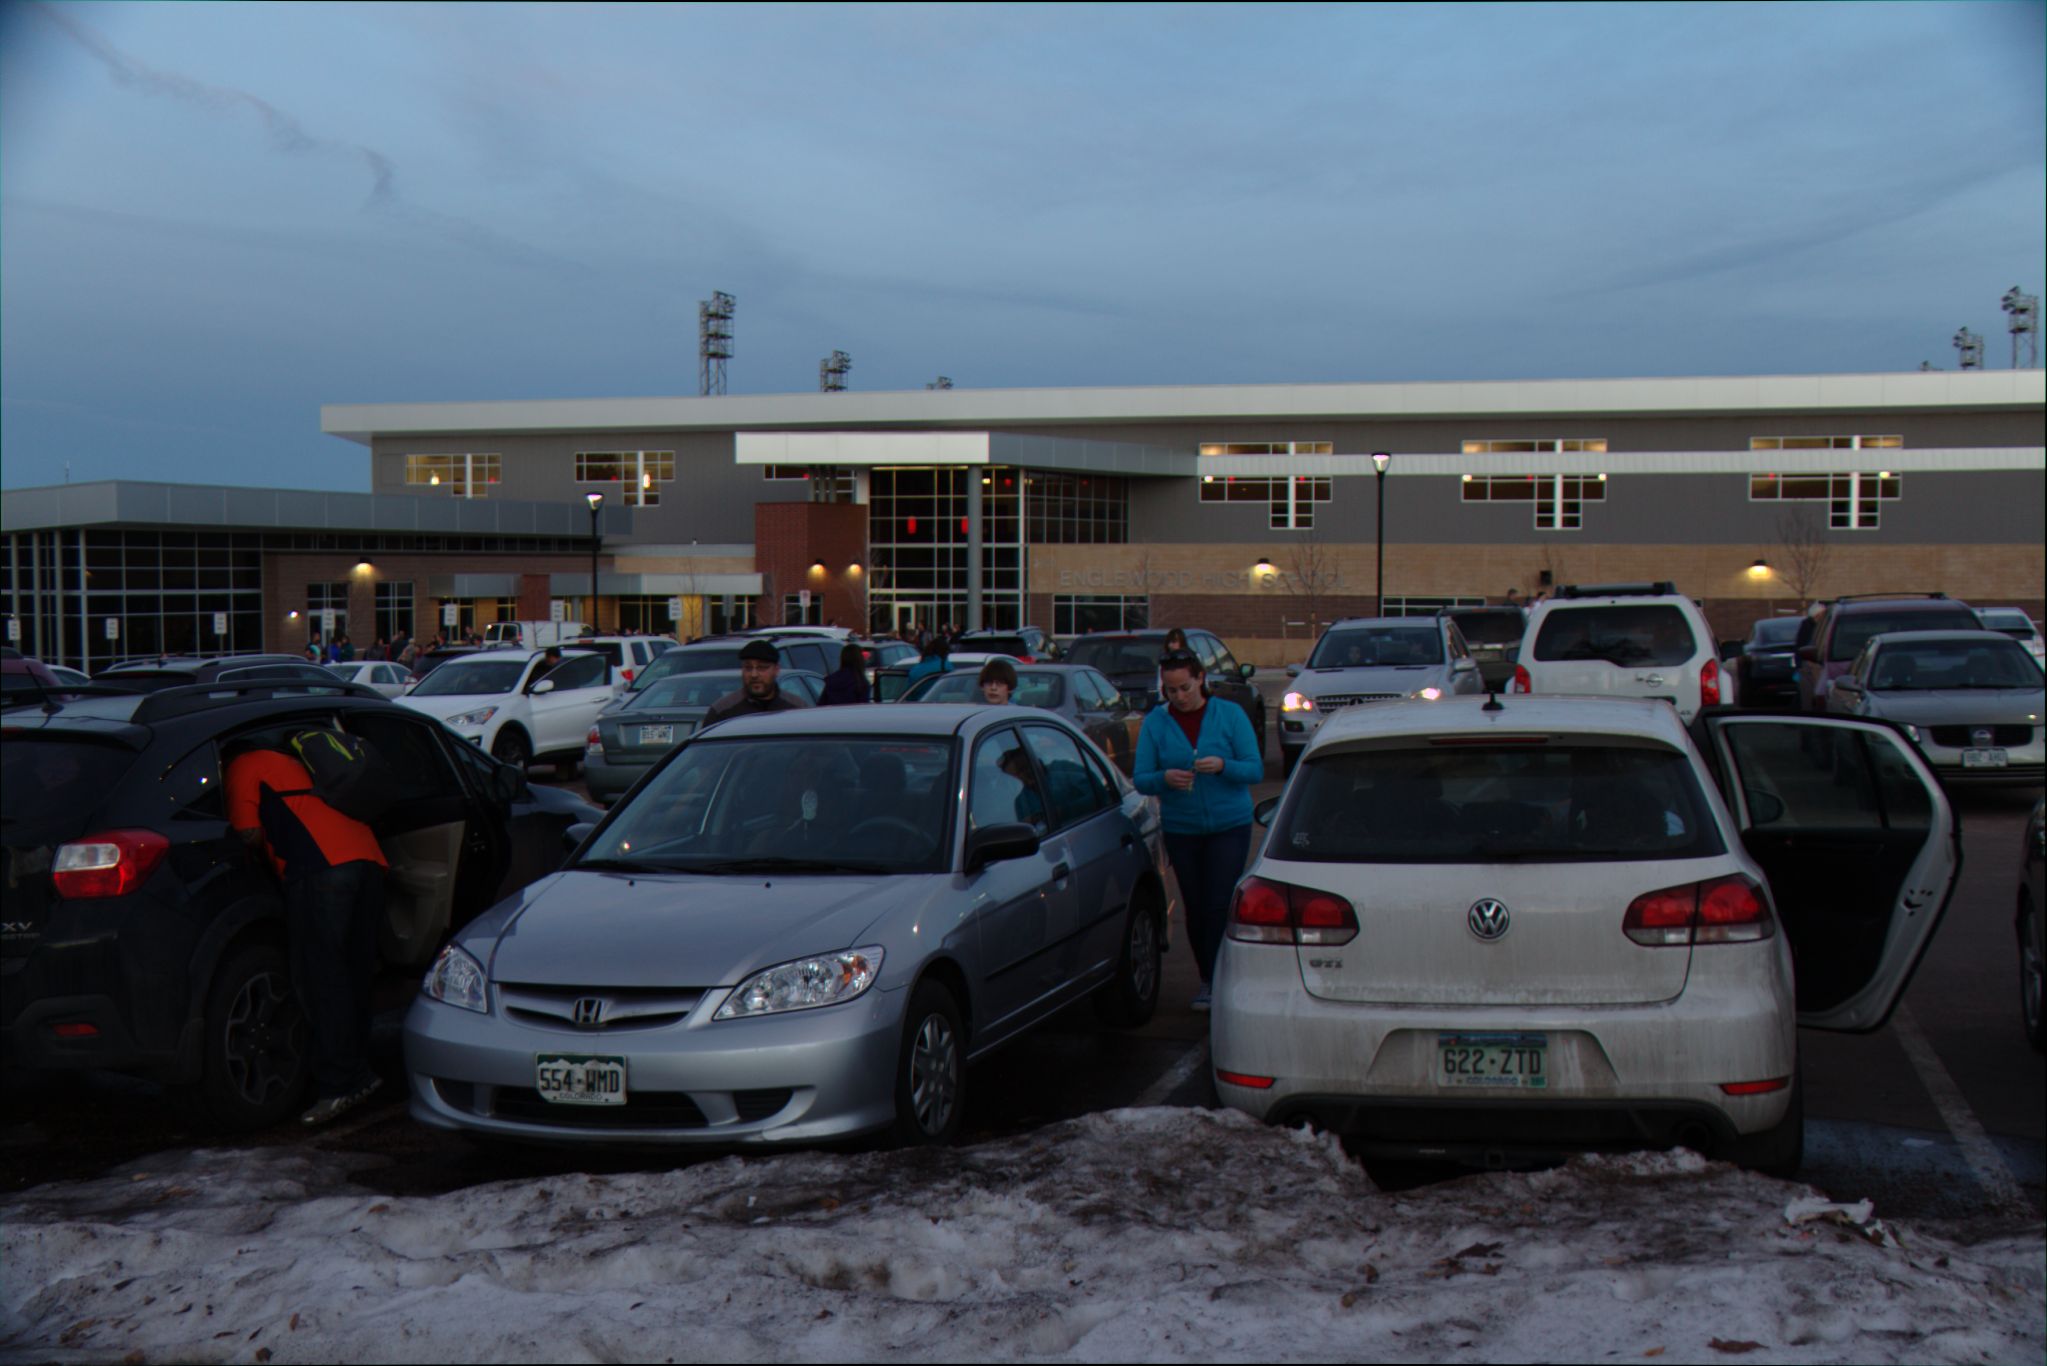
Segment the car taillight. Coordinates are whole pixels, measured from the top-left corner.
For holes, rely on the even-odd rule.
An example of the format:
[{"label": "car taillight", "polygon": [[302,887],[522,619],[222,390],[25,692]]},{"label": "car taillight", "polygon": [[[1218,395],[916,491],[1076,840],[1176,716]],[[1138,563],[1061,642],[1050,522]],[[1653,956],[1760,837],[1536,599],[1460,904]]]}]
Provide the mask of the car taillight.
[{"label": "car taillight", "polygon": [[1703,663],[1700,676],[1701,705],[1716,705],[1720,704],[1719,665],[1717,660],[1709,659]]},{"label": "car taillight", "polygon": [[1331,893],[1253,877],[1238,885],[1227,934],[1243,942],[1330,946],[1346,944],[1357,935],[1359,926],[1350,902]]},{"label": "car taillight", "polygon": [[58,895],[70,899],[104,898],[125,895],[142,885],[167,851],[170,843],[165,836],[149,830],[124,829],[101,832],[58,847],[53,863],[53,882]]},{"label": "car taillight", "polygon": [[1647,946],[1662,946],[1760,941],[1774,935],[1774,921],[1758,885],[1744,875],[1735,875],[1649,892],[1635,898],[1624,915],[1623,932],[1634,942]]},{"label": "car taillight", "polygon": [[586,751],[600,752],[602,748],[600,728],[593,726],[589,729],[586,739]]},{"label": "car taillight", "polygon": [[630,668],[622,668],[621,672],[626,683],[631,683],[634,677],[634,670]]},{"label": "car taillight", "polygon": [[1524,666],[1516,664],[1509,689],[1509,693],[1520,694],[1532,694],[1532,678]]}]

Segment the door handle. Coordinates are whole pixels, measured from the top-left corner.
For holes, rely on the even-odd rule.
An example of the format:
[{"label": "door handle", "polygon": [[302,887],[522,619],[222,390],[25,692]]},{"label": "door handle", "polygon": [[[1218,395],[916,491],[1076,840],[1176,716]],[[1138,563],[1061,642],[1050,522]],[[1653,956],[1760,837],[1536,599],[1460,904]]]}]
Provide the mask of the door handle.
[{"label": "door handle", "polygon": [[1055,866],[1052,872],[1052,880],[1056,882],[1066,880],[1070,875],[1070,866],[1063,862]]}]

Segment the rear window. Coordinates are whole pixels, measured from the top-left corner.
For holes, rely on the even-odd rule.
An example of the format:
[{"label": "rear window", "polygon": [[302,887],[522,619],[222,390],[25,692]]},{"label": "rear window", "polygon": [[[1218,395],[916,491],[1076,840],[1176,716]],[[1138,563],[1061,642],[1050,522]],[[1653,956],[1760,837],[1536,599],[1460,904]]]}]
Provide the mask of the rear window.
[{"label": "rear window", "polygon": [[741,675],[727,671],[703,671],[669,676],[655,681],[633,695],[629,708],[644,709],[709,707],[727,694],[740,689]]},{"label": "rear window", "polygon": [[119,745],[67,736],[28,733],[10,735],[0,749],[0,817],[5,817],[10,845],[15,841],[15,826],[44,830],[82,825],[136,760],[136,752]]},{"label": "rear window", "polygon": [[1106,674],[1127,674],[1156,671],[1162,650],[1160,641],[1126,638],[1084,639],[1072,643],[1067,653],[1067,662],[1092,667]]},{"label": "rear window", "polygon": [[1525,619],[1518,610],[1452,613],[1451,619],[1458,627],[1468,643],[1478,645],[1516,645],[1522,638],[1525,628]]},{"label": "rear window", "polygon": [[1432,620],[1422,625],[1333,629],[1323,635],[1306,665],[1313,669],[1392,667],[1438,664],[1443,661],[1442,638],[1438,627]]},{"label": "rear window", "polygon": [[1754,627],[1753,638],[1759,644],[1789,644],[1796,641],[1802,618],[1794,616],[1758,620]]},{"label": "rear window", "polygon": [[680,674],[718,670],[736,671],[740,664],[739,653],[742,646],[735,644],[730,646],[692,647],[667,651],[648,665],[646,670],[638,674],[634,685],[636,692],[656,679]]},{"label": "rear window", "polygon": [[1005,654],[1019,658],[1032,654],[1029,644],[1023,637],[1014,635],[963,635],[955,640],[953,648],[961,651]]},{"label": "rear window", "polygon": [[2023,612],[2012,609],[1993,609],[1978,612],[1984,627],[2009,635],[2016,639],[2027,640],[2033,637],[2035,629],[2031,621]]},{"label": "rear window", "polygon": [[1654,665],[1671,666],[1688,663],[1698,651],[1698,643],[1684,612],[1666,603],[1553,609],[1542,621],[1535,644],[1535,659],[1541,662],[1602,660],[1620,666]]},{"label": "rear window", "polygon": [[1310,862],[1421,863],[1630,861],[1699,858],[1725,852],[1687,756],[1670,749],[1596,743],[1463,747],[1338,752],[1304,761],[1268,848],[1273,857]]},{"label": "rear window", "polygon": [[1975,613],[1967,608],[1933,608],[1929,609],[1843,613],[1832,637],[1827,656],[1830,661],[1851,661],[1873,636],[1891,632],[1938,630],[1976,630],[1982,627]]}]

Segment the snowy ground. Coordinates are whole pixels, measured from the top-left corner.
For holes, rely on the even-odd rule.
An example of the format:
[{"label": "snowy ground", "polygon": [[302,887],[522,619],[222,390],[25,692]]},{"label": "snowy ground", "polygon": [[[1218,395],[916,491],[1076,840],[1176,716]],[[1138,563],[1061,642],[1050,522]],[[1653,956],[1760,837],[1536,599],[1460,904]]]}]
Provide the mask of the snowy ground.
[{"label": "snowy ground", "polygon": [[506,1182],[424,1200],[381,1198],[349,1183],[351,1158],[302,1148],[165,1156],[94,1182],[41,1187],[0,1202],[0,1357],[13,1360],[384,1361],[1237,1359],[2041,1362],[2047,1351],[2040,1228],[1962,1247],[1825,1202],[1808,1191],[1680,1154],[1585,1160],[1547,1173],[1482,1175],[1397,1196],[1378,1191],[1330,1140],[1262,1127],[1232,1113],[1150,1108],[1090,1116],[1019,1138],[951,1152],[727,1158],[673,1172]]}]

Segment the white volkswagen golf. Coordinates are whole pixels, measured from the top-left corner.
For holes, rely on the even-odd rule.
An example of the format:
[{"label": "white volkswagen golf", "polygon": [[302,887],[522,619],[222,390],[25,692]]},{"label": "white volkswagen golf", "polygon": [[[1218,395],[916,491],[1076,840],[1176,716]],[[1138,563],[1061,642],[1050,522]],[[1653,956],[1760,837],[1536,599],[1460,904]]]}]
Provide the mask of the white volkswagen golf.
[{"label": "white volkswagen golf", "polygon": [[1216,973],[1210,1052],[1224,1103],[1275,1122],[1314,1121],[1368,1154],[1508,1165],[1584,1150],[1682,1146],[1784,1175],[1803,1155],[1797,1027],[1869,1032],[1885,1022],[1943,913],[1959,862],[1958,830],[1948,800],[1908,739],[1886,723],[1775,713],[1707,712],[1688,727],[1662,702],[1535,696],[1393,704],[1349,710],[1323,725],[1282,797],[1259,808],[1271,835],[1237,893]]}]

